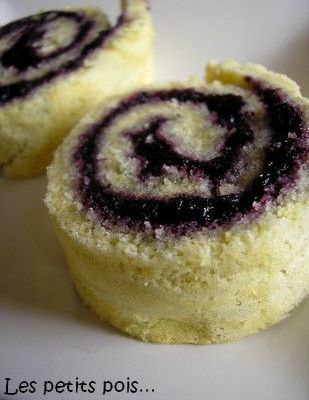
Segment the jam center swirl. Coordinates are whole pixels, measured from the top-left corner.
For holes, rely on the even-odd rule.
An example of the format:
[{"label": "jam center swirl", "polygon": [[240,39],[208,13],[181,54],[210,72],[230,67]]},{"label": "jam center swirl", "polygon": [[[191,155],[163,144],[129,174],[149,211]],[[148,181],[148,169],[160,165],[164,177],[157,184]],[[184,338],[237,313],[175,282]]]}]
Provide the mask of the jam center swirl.
[{"label": "jam center swirl", "polygon": [[[260,82],[247,78],[248,82],[264,106],[270,122],[271,136],[270,143],[266,150],[261,172],[254,178],[249,187],[239,193],[220,195],[215,192],[209,198],[199,195],[181,194],[165,197],[159,197],[121,192],[100,180],[97,157],[101,140],[115,119],[136,107],[146,104],[156,104],[162,102],[177,101],[181,104],[190,104],[206,106],[209,111],[217,113],[217,123],[231,132],[227,137],[219,155],[208,161],[193,160],[180,154],[158,135],[158,130],[164,121],[155,118],[147,128],[131,135],[134,151],[147,161],[141,171],[142,175],[162,175],[162,166],[168,164],[188,169],[201,169],[216,186],[220,180],[232,167],[242,148],[253,140],[253,134],[250,124],[251,115],[245,111],[245,103],[242,97],[232,94],[207,94],[191,89],[140,92],[123,101],[105,117],[81,136],[80,141],[73,154],[74,163],[78,172],[77,191],[85,209],[91,209],[102,224],[110,222],[120,225],[124,223],[143,229],[149,223],[155,228],[164,226],[184,232],[191,228],[214,227],[233,223],[248,213],[256,214],[257,204],[263,205],[267,200],[274,201],[282,190],[295,181],[301,164],[304,160],[307,152],[305,136],[307,132],[299,108],[278,89],[274,89]],[[147,143],[146,137],[152,135],[152,140]]]},{"label": "jam center swirl", "polygon": [[[26,96],[34,89],[49,82],[58,76],[72,71],[80,67],[87,56],[103,43],[104,39],[110,34],[113,29],[102,29],[96,20],[81,12],[65,11],[49,11],[15,21],[0,28],[0,42],[5,43],[4,48],[0,53],[0,67],[4,76],[10,76],[10,82],[0,80],[0,106],[5,104],[17,98]],[[72,28],[73,32],[59,34],[64,36],[61,40],[51,41],[53,45],[50,50],[43,50],[46,35],[53,35],[55,27],[51,28],[52,24],[69,24]],[[122,22],[118,20],[118,25]],[[65,40],[64,44],[60,43]]]}]

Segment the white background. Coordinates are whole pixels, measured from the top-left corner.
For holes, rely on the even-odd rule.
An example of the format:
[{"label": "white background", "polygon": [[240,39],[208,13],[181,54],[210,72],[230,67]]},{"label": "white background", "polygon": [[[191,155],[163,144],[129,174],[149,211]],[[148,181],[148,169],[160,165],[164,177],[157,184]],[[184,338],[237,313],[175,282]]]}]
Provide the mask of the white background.
[{"label": "white background", "polygon": [[[75,292],[66,271],[63,255],[49,224],[47,214],[42,202],[46,182],[44,177],[30,180],[0,180],[0,399],[3,399],[4,377],[11,377],[15,383],[23,379],[41,382],[48,379],[61,380],[98,380],[98,392],[92,395],[48,395],[46,399],[106,399],[205,400],[243,399],[284,400],[307,400],[309,396],[309,346],[308,301],[299,306],[288,319],[267,331],[233,344],[206,346],[178,345],[173,346],[145,344],[126,337],[100,322],[82,304]],[[193,73],[202,78],[205,61],[214,58],[220,60],[230,58],[261,63],[278,71],[287,73],[301,85],[304,94],[309,94],[309,4],[307,0],[218,0],[214,1],[192,0],[151,0],[156,33],[155,56],[156,78],[160,80],[185,78]],[[0,23],[40,9],[63,6],[63,1],[0,0]],[[99,388],[103,380],[126,380],[129,377],[138,380],[142,388],[155,388],[155,393],[121,394],[117,393],[102,397]],[[115,0],[87,1],[83,4],[99,4],[114,20],[119,6]],[[8,396],[19,399],[43,399],[39,391],[32,395]],[[66,0],[65,5],[84,3]]]}]

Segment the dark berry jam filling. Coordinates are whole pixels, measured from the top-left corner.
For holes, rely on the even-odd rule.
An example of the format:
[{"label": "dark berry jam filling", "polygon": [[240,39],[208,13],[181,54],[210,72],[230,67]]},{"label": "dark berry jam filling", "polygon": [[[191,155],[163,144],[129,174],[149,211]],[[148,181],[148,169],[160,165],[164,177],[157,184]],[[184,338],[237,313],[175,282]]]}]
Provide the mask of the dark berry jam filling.
[{"label": "dark berry jam filling", "polygon": [[[193,159],[178,153],[175,149],[174,144],[158,133],[167,120],[161,118],[153,120],[147,128],[130,136],[134,146],[134,153],[142,159],[143,163],[141,174],[146,176],[150,174],[154,176],[162,175],[163,171],[163,167],[172,166],[184,170],[190,175],[207,176],[215,186],[226,173],[231,170],[232,166],[237,158],[241,149],[247,144],[253,140],[253,133],[250,127],[248,114],[242,111],[244,104],[241,97],[229,94],[220,96],[216,95],[207,95],[200,93],[198,98],[196,93],[195,103],[207,105],[209,110],[216,113],[218,122],[226,128],[229,133],[226,137],[225,143],[222,145],[221,154],[211,160],[205,161]],[[176,94],[175,99],[178,99]]]},{"label": "dark berry jam filling", "polygon": [[[283,189],[296,180],[297,173],[308,149],[304,146],[306,131],[301,112],[298,107],[279,90],[249,78],[249,83],[264,105],[270,122],[271,132],[271,142],[267,149],[262,170],[249,187],[241,193],[226,195],[213,195],[207,198],[198,195],[180,194],[163,198],[137,195],[116,191],[109,185],[105,185],[100,181],[97,161],[98,145],[99,141],[116,118],[134,107],[145,104],[170,101],[206,106],[208,110],[217,114],[217,122],[229,132],[219,156],[207,161],[198,161],[181,155],[174,149],[173,145],[159,135],[160,126],[165,122],[162,118],[152,120],[146,129],[136,132],[129,132],[135,153],[143,158],[144,164],[141,172],[144,176],[148,174],[161,175],[163,165],[172,165],[186,170],[199,169],[216,185],[235,163],[243,147],[253,140],[253,134],[250,124],[252,116],[244,109],[245,103],[241,97],[231,94],[206,94],[193,89],[140,92],[123,101],[102,120],[92,127],[80,138],[80,142],[73,155],[74,162],[78,172],[77,189],[85,209],[92,209],[102,223],[128,224],[141,229],[145,229],[145,223],[149,222],[153,228],[168,227],[171,231],[184,233],[189,230],[205,227],[211,228],[231,224],[245,215],[256,213],[256,204],[263,204],[270,200],[274,201]],[[151,140],[146,141],[150,134]]]},{"label": "dark berry jam filling", "polygon": [[[0,84],[0,105],[4,105],[13,100],[27,95],[36,88],[51,81],[59,76],[73,71],[81,67],[85,59],[94,51],[103,44],[104,40],[122,23],[123,17],[120,17],[116,26],[110,29],[98,31],[94,38],[85,44],[82,43],[89,33],[94,27],[95,22],[85,15],[81,13],[68,11],[48,11],[12,22],[0,28],[0,39],[7,37],[16,37],[13,45],[2,53],[0,57],[0,64],[7,69],[12,69],[16,72],[16,76],[26,71],[30,68],[39,68],[43,63],[49,63],[52,68],[52,63],[60,56],[74,49],[78,49],[78,55],[73,59],[64,62],[59,66],[47,70],[42,76],[32,79],[21,79],[9,84]],[[47,31],[49,23],[56,21],[61,18],[73,22],[77,28],[76,34],[71,39],[69,43],[45,55],[41,54],[35,43],[39,42]]]}]

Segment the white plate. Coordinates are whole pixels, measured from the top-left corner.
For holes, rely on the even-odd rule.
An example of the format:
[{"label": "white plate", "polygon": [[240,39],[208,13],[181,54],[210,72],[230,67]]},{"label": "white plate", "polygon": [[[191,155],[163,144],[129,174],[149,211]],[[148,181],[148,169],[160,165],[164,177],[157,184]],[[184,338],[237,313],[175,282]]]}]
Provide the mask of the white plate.
[{"label": "white plate", "polygon": [[[46,182],[44,177],[30,180],[0,180],[0,256],[1,268],[0,293],[0,398],[35,399],[125,399],[130,398],[163,400],[174,399],[214,400],[235,399],[307,400],[309,396],[308,302],[304,303],[286,320],[267,331],[233,344],[206,346],[179,345],[169,346],[145,344],[126,337],[100,322],[81,302],[74,290],[66,271],[63,254],[50,227],[42,199]],[[242,0],[234,1],[172,0],[158,1],[152,0],[154,21],[157,33],[155,60],[158,80],[184,78],[191,74],[202,76],[205,61],[212,58],[260,62],[271,68],[288,74],[300,83],[304,94],[309,94],[308,58],[309,38],[307,29],[309,8],[308,0]],[[42,8],[62,6],[63,0],[38,1],[0,0],[0,19],[2,23]],[[51,394],[44,397],[41,392],[43,380],[61,380],[74,382],[77,376],[81,381],[97,380],[96,394]],[[104,380],[127,382],[127,378],[139,381],[139,389],[153,388],[155,392],[120,393],[114,392],[102,397],[101,386]],[[20,380],[37,380],[36,393],[4,397],[5,378],[12,378],[11,390]],[[116,1],[87,1],[87,3],[100,4],[114,19],[118,11]],[[66,4],[83,4],[81,2],[66,1]]]}]

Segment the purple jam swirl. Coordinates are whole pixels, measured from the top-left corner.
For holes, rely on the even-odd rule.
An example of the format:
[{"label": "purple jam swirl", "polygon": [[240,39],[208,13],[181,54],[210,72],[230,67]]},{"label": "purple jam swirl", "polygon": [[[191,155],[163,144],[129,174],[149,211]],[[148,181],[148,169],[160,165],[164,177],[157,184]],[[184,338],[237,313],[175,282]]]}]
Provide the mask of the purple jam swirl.
[{"label": "purple jam swirl", "polygon": [[[185,103],[205,106],[217,115],[217,122],[229,132],[219,155],[211,160],[203,161],[194,160],[177,152],[172,144],[157,134],[165,120],[161,118],[154,119],[141,131],[128,133],[132,141],[134,152],[144,160],[141,175],[146,179],[149,174],[157,176],[163,174],[162,165],[171,165],[187,171],[198,169],[215,185],[219,184],[220,180],[232,167],[239,157],[241,149],[253,140],[251,125],[252,115],[245,110],[245,103],[241,96],[230,94],[206,94],[193,89],[178,89],[140,92],[123,101],[104,118],[82,135],[79,143],[73,154],[74,163],[78,172],[77,191],[85,209],[92,209],[99,220],[103,224],[109,221],[120,226],[124,224],[141,229],[145,229],[145,222],[149,222],[153,228],[168,227],[171,231],[184,233],[191,230],[205,227],[212,228],[225,225],[230,225],[245,215],[254,214],[254,204],[263,204],[267,201],[274,201],[281,192],[296,180],[298,171],[305,158],[307,151],[305,140],[306,130],[300,109],[278,89],[273,88],[247,77],[248,82],[265,107],[271,130],[271,142],[265,151],[262,170],[249,187],[240,193],[227,195],[218,195],[214,192],[211,197],[186,194],[179,194],[168,197],[154,197],[121,192],[114,189],[108,184],[104,185],[99,178],[97,156],[100,141],[115,119],[129,110],[140,105],[176,100],[180,103]],[[147,140],[150,134],[152,140]]]},{"label": "purple jam swirl", "polygon": [[[17,78],[19,74],[26,72],[30,68],[35,68],[39,69],[40,65],[48,63],[52,64],[58,57],[74,49],[78,49],[78,55],[73,59],[63,62],[61,65],[46,71],[42,76],[31,79],[21,79],[9,84],[2,84],[0,80],[0,107],[15,99],[26,96],[36,88],[51,81],[59,76],[73,71],[79,68],[87,57],[95,50],[101,46],[106,38],[111,34],[114,29],[122,23],[121,17],[115,27],[107,30],[100,30],[91,41],[82,44],[84,39],[94,27],[95,21],[81,12],[63,11],[48,11],[42,13],[21,19],[8,24],[0,28],[0,39],[7,37],[16,37],[15,41],[12,46],[4,51],[0,56],[0,62],[3,67],[14,70]],[[77,31],[68,44],[46,55],[42,55],[34,45],[37,42],[41,39],[48,28],[48,23],[55,21],[61,17],[76,24]]]},{"label": "purple jam swirl", "polygon": [[[191,176],[197,174],[207,176],[213,183],[216,187],[219,181],[232,167],[242,147],[253,140],[253,133],[247,120],[246,114],[240,111],[244,104],[240,96],[229,95],[213,96],[205,96],[201,103],[207,104],[209,110],[216,112],[220,124],[225,126],[230,133],[226,138],[225,142],[222,147],[220,155],[208,161],[204,161],[193,159],[178,153],[171,142],[166,139],[161,137],[158,133],[165,122],[164,118],[152,121],[149,128],[134,134],[131,139],[134,145],[134,153],[143,159],[143,167],[141,171],[141,175],[146,175],[150,174],[154,176],[162,175],[163,167],[168,166],[172,166],[184,170]],[[223,111],[222,106],[225,103],[229,105]],[[217,107],[212,106],[217,101]],[[237,119],[233,117],[232,114],[237,115]],[[233,107],[235,112],[230,113]]]}]

